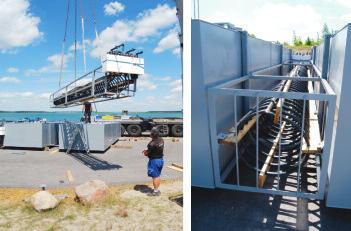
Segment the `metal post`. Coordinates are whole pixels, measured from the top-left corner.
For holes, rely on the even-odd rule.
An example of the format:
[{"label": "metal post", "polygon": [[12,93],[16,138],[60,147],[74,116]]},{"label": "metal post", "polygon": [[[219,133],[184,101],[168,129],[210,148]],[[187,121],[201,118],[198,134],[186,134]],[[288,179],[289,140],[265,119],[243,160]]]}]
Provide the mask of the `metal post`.
[{"label": "metal post", "polygon": [[67,104],[67,98],[68,88],[67,90],[68,86],[66,86],[65,89],[65,104]]},{"label": "metal post", "polygon": [[93,73],[92,81],[92,85],[91,96],[94,96],[95,94],[95,76],[96,70],[94,70]]},{"label": "metal post", "polygon": [[304,98],[303,103],[303,108],[302,119],[302,123],[300,135],[301,135],[300,144],[300,149],[298,159],[298,166],[297,183],[297,195],[300,191],[300,184],[301,162],[302,148],[303,142],[304,136],[303,138],[304,132],[304,121],[306,104],[306,100]]},{"label": "metal post", "polygon": [[330,44],[331,35],[326,35],[324,39],[323,57],[322,72],[322,78],[327,80],[328,76],[329,62]]},{"label": "metal post", "polygon": [[[240,186],[239,168],[239,155],[238,140],[236,140],[235,145],[236,154],[235,152],[236,158],[236,163],[237,185]],[[237,124],[237,97],[235,93],[234,98],[234,109],[235,125],[235,133],[236,137],[238,135]]]},{"label": "metal post", "polygon": [[258,188],[259,178],[259,164],[258,166],[259,161],[259,157],[258,153],[259,153],[259,123],[258,125],[259,121],[258,115],[259,116],[258,110],[259,106],[259,97],[256,97],[256,188]]},{"label": "metal post", "polygon": [[[248,33],[247,31],[243,31],[239,34],[241,34],[241,60],[242,66],[241,64],[242,72],[242,76],[244,76],[248,74]],[[246,97],[245,96],[242,106],[244,114],[245,113],[249,110],[249,105],[250,99]],[[250,89],[250,80],[246,81],[245,80],[242,84],[242,88],[245,89]]]},{"label": "metal post", "polygon": [[[281,139],[283,135],[284,129],[283,129],[280,136],[279,137],[279,145],[278,162],[278,175],[277,190],[281,189],[280,188],[280,173],[281,157]],[[282,104],[279,117],[280,117],[279,120],[279,126],[281,130],[282,127],[282,113],[284,105],[284,100],[282,100]]]}]

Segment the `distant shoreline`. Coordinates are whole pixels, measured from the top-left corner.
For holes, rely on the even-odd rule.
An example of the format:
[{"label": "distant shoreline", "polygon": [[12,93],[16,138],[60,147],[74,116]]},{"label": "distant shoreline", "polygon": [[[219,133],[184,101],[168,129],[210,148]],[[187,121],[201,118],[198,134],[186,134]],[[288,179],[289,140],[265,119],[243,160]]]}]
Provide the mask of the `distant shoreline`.
[{"label": "distant shoreline", "polygon": [[[63,113],[61,112],[68,113],[73,113],[82,112],[78,110],[76,111],[0,111],[0,113]],[[134,111],[128,111],[128,113],[182,113],[182,111]],[[108,111],[105,112],[103,111],[97,113],[123,113],[119,111],[118,112]]]}]

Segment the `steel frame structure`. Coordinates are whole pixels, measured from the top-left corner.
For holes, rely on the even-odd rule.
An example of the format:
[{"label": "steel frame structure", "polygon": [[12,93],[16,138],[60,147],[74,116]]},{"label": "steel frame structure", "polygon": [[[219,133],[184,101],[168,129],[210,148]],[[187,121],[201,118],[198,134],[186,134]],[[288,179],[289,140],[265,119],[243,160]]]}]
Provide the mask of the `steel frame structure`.
[{"label": "steel frame structure", "polygon": [[[287,65],[297,64],[290,59],[290,62],[276,65],[253,72],[243,76],[208,89],[208,98],[210,129],[210,139],[214,172],[215,187],[238,190],[250,192],[266,193],[270,194],[286,196],[294,196],[302,198],[317,199],[323,199],[327,180],[327,175],[332,138],[332,134],[336,101],[336,95],[326,80],[321,77],[321,73],[315,65],[310,63],[300,65],[310,65],[318,76],[314,78],[281,76],[277,75],[263,75],[262,72]],[[234,112],[236,115],[237,107],[237,97],[250,97],[256,99],[256,103],[260,99],[268,97],[273,97],[283,99],[290,99],[303,100],[305,108],[307,100],[313,100],[327,102],[326,118],[323,129],[323,135],[324,147],[322,152],[319,156],[320,158],[320,167],[316,166],[317,170],[317,189],[316,193],[305,192],[301,190],[300,186],[298,183],[296,192],[279,189],[279,177],[278,180],[278,187],[274,188],[259,188],[256,180],[256,187],[240,185],[240,175],[236,175],[239,179],[236,184],[232,184],[223,182],[226,177],[231,173],[230,169],[234,170],[235,166],[239,166],[238,145],[234,145],[235,153],[226,170],[221,172],[219,156],[220,152],[220,145],[218,139],[220,132],[217,127],[216,96],[222,96],[233,97],[234,103]],[[286,80],[319,82],[322,88],[325,93],[287,92],[282,92],[266,90],[242,89],[233,89],[234,85],[240,85],[245,86],[244,82],[247,80],[253,80],[257,79],[269,81]],[[238,118],[234,114],[234,127],[237,129]],[[258,140],[256,137],[256,158],[258,158]],[[301,179],[300,170],[300,166],[297,178],[299,184]],[[258,117],[256,117],[256,126],[259,126]],[[302,148],[300,148],[299,159],[302,154]],[[258,104],[256,104],[256,114],[258,111]],[[302,126],[301,135],[304,128]],[[279,149],[279,158],[281,153]],[[282,122],[280,118],[280,126]]]},{"label": "steel frame structure", "polygon": [[[71,82],[50,95],[50,100],[53,104],[52,108],[63,108],[81,105],[86,101],[92,100],[95,102],[99,102],[129,97],[134,96],[136,91],[137,75],[130,74],[112,73],[102,73],[102,66],[101,66],[90,72]],[[87,79],[88,81],[79,86],[80,82],[82,82]],[[99,77],[97,77],[98,72],[103,74]]]}]

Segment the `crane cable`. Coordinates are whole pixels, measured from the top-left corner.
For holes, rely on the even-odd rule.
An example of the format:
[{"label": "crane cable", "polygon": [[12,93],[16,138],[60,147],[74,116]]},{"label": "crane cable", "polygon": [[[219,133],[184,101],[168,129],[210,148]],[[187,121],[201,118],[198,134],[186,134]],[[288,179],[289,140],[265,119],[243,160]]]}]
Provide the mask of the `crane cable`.
[{"label": "crane cable", "polygon": [[[100,40],[97,29],[97,24],[96,17],[94,9],[92,0],[89,1],[91,10],[92,11],[93,21],[94,26],[95,36],[97,40],[97,44],[99,45],[100,44]],[[100,58],[101,66],[103,62],[102,61],[102,56],[100,52]]]},{"label": "crane cable", "polygon": [[64,58],[65,46],[67,34],[67,28],[69,15],[70,7],[70,0],[67,0],[67,8],[66,17],[65,28],[63,41],[62,45],[61,60],[60,68],[59,83],[59,88],[61,85],[62,75],[64,63]]},{"label": "crane cable", "polygon": [[87,71],[86,64],[86,53],[85,42],[85,38],[84,21],[84,13],[83,2],[84,1],[80,0],[81,10],[81,15],[82,31],[82,43],[83,55],[84,69],[84,73],[88,72]]},{"label": "crane cable", "polygon": [[[74,65],[75,81],[77,78],[77,0],[75,0],[75,18],[74,37],[75,41],[74,39]],[[75,84],[76,86],[76,81]]]}]

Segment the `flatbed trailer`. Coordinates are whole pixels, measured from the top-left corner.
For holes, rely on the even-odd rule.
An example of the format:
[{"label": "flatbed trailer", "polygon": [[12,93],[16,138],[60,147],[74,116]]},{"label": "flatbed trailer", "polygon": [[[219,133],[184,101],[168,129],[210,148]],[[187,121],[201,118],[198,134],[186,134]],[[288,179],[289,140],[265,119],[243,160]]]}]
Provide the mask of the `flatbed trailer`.
[{"label": "flatbed trailer", "polygon": [[181,137],[183,136],[183,118],[175,118],[171,117],[167,118],[151,118],[133,117],[123,116],[97,116],[93,119],[97,122],[113,122],[117,121],[121,123],[121,132],[122,136],[132,136],[134,137],[142,135],[142,133],[150,131],[155,126],[159,131],[161,136],[166,136]]}]

